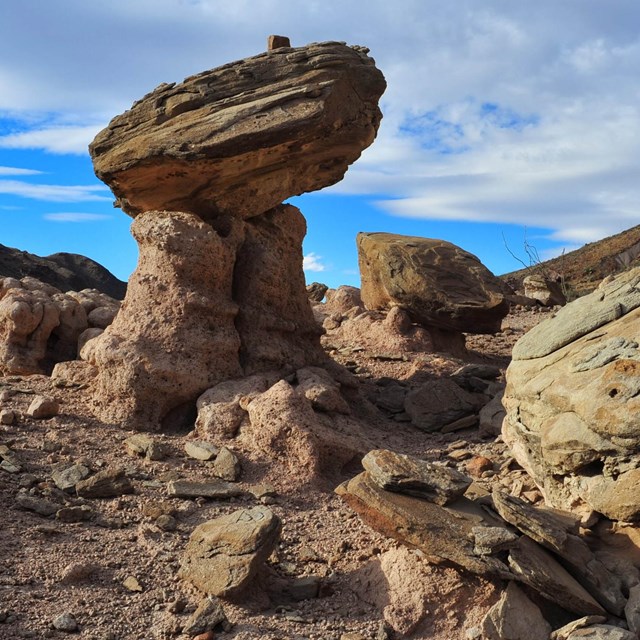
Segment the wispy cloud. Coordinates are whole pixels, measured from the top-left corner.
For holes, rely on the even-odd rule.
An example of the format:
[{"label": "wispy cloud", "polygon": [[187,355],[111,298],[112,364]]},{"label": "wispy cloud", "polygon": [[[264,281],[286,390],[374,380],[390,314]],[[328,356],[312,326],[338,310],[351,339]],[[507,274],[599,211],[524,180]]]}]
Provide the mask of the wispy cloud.
[{"label": "wispy cloud", "polygon": [[322,257],[317,255],[313,251],[303,257],[303,268],[305,271],[316,272],[321,272],[325,271],[327,267],[322,262]]},{"label": "wispy cloud", "polygon": [[61,212],[59,213],[48,213],[43,215],[44,219],[56,222],[69,223],[77,223],[98,221],[112,218],[112,216],[104,214],[73,212]]},{"label": "wispy cloud", "polygon": [[113,198],[103,194],[108,190],[104,185],[58,185],[36,184],[15,180],[0,180],[0,194],[5,194],[45,201],[58,202],[110,201]]},{"label": "wispy cloud", "polygon": [[42,172],[37,170],[4,166],[0,166],[0,176],[20,176],[35,175],[42,174]]},{"label": "wispy cloud", "polygon": [[55,126],[47,128],[42,128],[0,136],[0,148],[13,149],[40,149],[57,154],[82,154],[87,153],[88,144],[103,127],[102,125],[87,125],[83,126]]}]

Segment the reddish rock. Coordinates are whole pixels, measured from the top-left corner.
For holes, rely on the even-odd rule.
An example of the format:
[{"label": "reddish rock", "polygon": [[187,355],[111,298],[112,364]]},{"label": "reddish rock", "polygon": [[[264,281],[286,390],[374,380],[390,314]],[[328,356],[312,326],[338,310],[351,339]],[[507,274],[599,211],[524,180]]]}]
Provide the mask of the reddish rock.
[{"label": "reddish rock", "polygon": [[475,456],[466,462],[466,469],[469,474],[475,477],[480,477],[482,473],[486,471],[493,470],[493,461],[486,457],[482,456]]}]

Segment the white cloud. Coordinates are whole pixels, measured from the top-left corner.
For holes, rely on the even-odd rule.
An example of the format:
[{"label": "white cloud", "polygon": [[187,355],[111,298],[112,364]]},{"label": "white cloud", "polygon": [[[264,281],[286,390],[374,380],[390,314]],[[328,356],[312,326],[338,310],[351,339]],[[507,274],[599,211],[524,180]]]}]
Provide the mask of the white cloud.
[{"label": "white cloud", "polygon": [[12,180],[0,180],[0,194],[5,194],[46,201],[57,202],[111,201],[114,198],[101,194],[108,190],[104,185],[57,185],[35,184],[22,181]]},{"label": "white cloud", "polygon": [[69,222],[74,223],[89,222],[110,219],[111,216],[103,214],[72,212],[62,212],[58,213],[48,213],[43,215],[44,219],[56,222],[62,222],[64,223]]},{"label": "white cloud", "polygon": [[322,272],[326,270],[326,266],[322,262],[322,257],[317,255],[313,251],[303,257],[303,268],[305,271],[316,272]]},{"label": "white cloud", "polygon": [[[639,222],[640,109],[637,88],[640,84],[640,4],[635,0],[580,0],[539,0],[532,11],[530,3],[499,0],[400,0],[392,6],[387,0],[370,0],[365,11],[357,0],[308,1],[274,0],[223,2],[216,0],[140,0],[124,3],[90,3],[83,0],[66,0],[64,13],[55,3],[39,3],[37,17],[48,29],[24,28],[34,20],[32,2],[15,3],[0,26],[0,110],[25,123],[26,131],[0,130],[0,145],[7,149],[43,149],[56,153],[82,153],[101,124],[156,86],[264,50],[267,33],[290,35],[294,46],[331,39],[367,45],[388,80],[388,89],[382,100],[384,118],[377,142],[332,190],[374,196],[387,213],[408,217],[512,223],[552,229],[554,239],[576,242],[594,240]],[[102,198],[95,192],[68,186],[76,196]],[[30,184],[42,196],[47,188]],[[167,41],[173,45],[167,57]]]},{"label": "white cloud", "polygon": [[98,132],[102,129],[104,125],[88,125],[86,126],[56,126],[31,130],[0,136],[0,148],[11,149],[40,149],[57,154],[85,154],[89,144]]},{"label": "white cloud", "polygon": [[10,167],[4,166],[0,166],[0,176],[16,176],[37,175],[43,173],[40,171],[29,169]]}]

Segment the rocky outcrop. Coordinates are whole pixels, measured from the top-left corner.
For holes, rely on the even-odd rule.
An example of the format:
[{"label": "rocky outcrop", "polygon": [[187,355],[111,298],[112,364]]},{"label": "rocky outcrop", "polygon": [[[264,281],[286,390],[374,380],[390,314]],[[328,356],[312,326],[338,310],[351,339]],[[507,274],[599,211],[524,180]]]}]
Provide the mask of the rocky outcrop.
[{"label": "rocky outcrop", "polygon": [[537,301],[544,306],[548,306],[565,305],[567,301],[566,297],[562,289],[561,282],[547,276],[540,274],[532,274],[523,279],[524,296]]},{"label": "rocky outcrop", "polygon": [[8,247],[0,244],[0,279],[7,277],[19,280],[26,277],[32,278],[54,287],[62,292],[79,291],[86,289],[93,289],[101,292],[112,298],[119,300],[123,299],[126,291],[126,283],[118,279],[100,264],[84,256],[70,253],[57,253],[43,257]]},{"label": "rocky outcrop", "polygon": [[92,341],[83,356],[98,369],[93,401],[100,419],[144,429],[186,426],[193,421],[196,397],[221,381],[272,370],[286,375],[305,366],[320,364],[325,358],[319,342],[320,331],[311,312],[302,271],[302,240],[306,231],[305,220],[295,207],[280,204],[288,197],[336,183],[375,136],[381,115],[376,103],[386,84],[364,49],[336,43],[323,43],[297,49],[278,47],[266,53],[193,76],[178,85],[161,85],[112,122],[89,146],[97,175],[110,185],[124,211],[136,218],[131,229],[140,247],[140,258],[120,314],[102,336]]},{"label": "rocky outcrop", "polygon": [[29,277],[19,280],[8,278],[0,279],[0,375],[17,374],[50,373],[56,363],[75,359],[85,330],[97,328],[96,321],[105,326],[118,310],[119,302],[96,290],[71,291],[64,293],[52,286]]},{"label": "rocky outcrop", "polygon": [[504,285],[473,255],[446,241],[384,233],[361,233],[356,236],[362,285],[362,299],[367,309],[388,309],[396,305],[406,310],[415,322],[449,332],[492,333],[499,332],[501,321],[508,312],[509,307],[504,295]]},{"label": "rocky outcrop", "polygon": [[553,317],[534,328],[517,343],[513,351],[513,360],[507,372],[507,384],[504,400],[506,416],[503,426],[503,436],[518,461],[534,479],[551,505],[567,509],[595,510],[613,519],[627,521],[640,519],[640,497],[636,489],[640,473],[640,425],[637,417],[640,411],[640,348],[637,341],[640,330],[640,269],[635,269],[611,281],[606,281],[594,292],[567,305]]}]

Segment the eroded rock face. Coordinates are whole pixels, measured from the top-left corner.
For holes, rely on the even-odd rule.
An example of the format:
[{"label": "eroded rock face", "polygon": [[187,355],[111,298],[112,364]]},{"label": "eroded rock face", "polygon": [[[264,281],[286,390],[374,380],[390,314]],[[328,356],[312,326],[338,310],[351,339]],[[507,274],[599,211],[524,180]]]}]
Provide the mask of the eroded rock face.
[{"label": "eroded rock face", "polygon": [[326,42],[297,49],[285,47],[194,76],[179,85],[161,85],[100,132],[90,147],[97,175],[110,185],[124,211],[136,218],[132,231],[140,247],[140,262],[131,279],[122,311],[104,334],[86,344],[81,355],[98,369],[94,398],[99,418],[141,429],[188,426],[195,417],[195,401],[201,393],[222,381],[265,372],[279,372],[281,377],[303,367],[322,363],[325,358],[319,342],[320,332],[309,305],[302,268],[302,242],[307,226],[298,209],[280,203],[288,197],[335,183],[342,178],[349,164],[373,141],[381,116],[376,103],[385,87],[384,78],[362,48]]},{"label": "eroded rock face", "polygon": [[134,216],[146,211],[163,209],[196,213],[207,220],[224,215],[249,218],[280,204],[289,196],[316,190],[341,180],[348,167],[374,139],[381,115],[376,102],[385,89],[385,80],[363,49],[329,41],[295,49],[281,48],[189,77],[181,84],[162,84],[100,132],[90,147],[97,175],[111,187],[124,211]]},{"label": "eroded rock face", "polygon": [[51,373],[54,364],[76,359],[81,334],[89,328],[95,327],[87,310],[100,312],[105,323],[107,317],[113,317],[119,306],[119,302],[95,290],[63,293],[54,287],[29,277],[20,280],[9,278],[0,279],[0,375],[16,374]]},{"label": "eroded rock face", "polygon": [[453,332],[492,333],[499,332],[501,321],[508,312],[509,306],[504,296],[504,285],[473,255],[446,241],[384,233],[360,233],[357,237],[360,273],[362,282],[361,295],[367,309],[388,309],[393,306],[399,306],[407,311],[415,322]]},{"label": "eroded rock face", "polygon": [[506,416],[503,426],[503,436],[518,461],[534,479],[552,506],[597,511],[613,519],[627,521],[640,519],[640,496],[637,489],[640,472],[640,349],[637,341],[640,334],[640,269],[635,269],[612,281],[603,283],[596,291],[567,305],[552,318],[542,323],[525,335],[514,347],[512,362],[507,372],[507,386],[504,398]]}]

